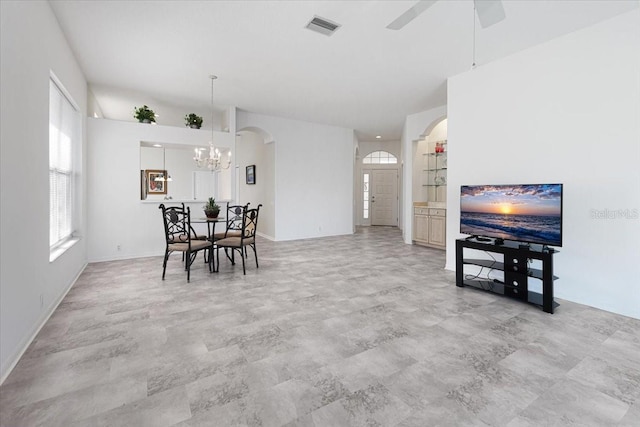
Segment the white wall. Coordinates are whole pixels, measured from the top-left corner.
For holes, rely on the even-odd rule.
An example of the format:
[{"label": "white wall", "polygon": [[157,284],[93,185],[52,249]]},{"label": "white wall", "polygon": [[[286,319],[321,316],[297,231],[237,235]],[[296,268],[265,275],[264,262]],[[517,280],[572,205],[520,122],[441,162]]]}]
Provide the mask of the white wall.
[{"label": "white wall", "polygon": [[362,164],[362,159],[372,152],[379,151],[385,151],[389,152],[394,155],[398,158],[399,163],[401,159],[401,148],[400,141],[359,141],[360,158],[360,164]]},{"label": "white wall", "polygon": [[[1,1],[0,6],[1,70],[0,74],[1,100],[1,130],[0,159],[1,163],[0,244],[0,378],[4,378],[86,264],[86,239],[82,239],[53,262],[49,263],[49,189],[48,185],[49,101],[49,79],[51,70],[58,77],[77,104],[83,117],[87,107],[87,86],[85,78],[70,49],[47,2],[38,1],[18,2]],[[85,236],[84,224],[80,225],[79,235]],[[83,215],[86,210],[81,196],[80,204]],[[85,183],[82,179],[80,193],[84,194]]]},{"label": "white wall", "polygon": [[[140,141],[174,144],[195,145],[207,145],[211,137],[211,131],[109,120],[89,118],[87,127],[88,149],[87,157],[88,175],[88,258],[90,262],[117,259],[159,255],[164,253],[164,239],[161,215],[157,206],[164,200],[140,201]],[[216,132],[214,140],[217,146],[230,148],[234,146],[235,134]],[[203,217],[202,202],[189,202],[194,217]],[[177,200],[167,200],[165,204],[177,203]]]},{"label": "white wall", "polygon": [[421,138],[425,132],[430,131],[430,127],[435,126],[440,120],[446,116],[447,112],[446,105],[407,116],[404,123],[401,142],[402,146],[403,178],[403,194],[402,198],[403,202],[402,212],[403,218],[403,238],[406,244],[412,244],[413,206],[413,194],[415,185],[414,180],[414,168],[421,168],[421,164],[414,164],[414,160],[417,152],[418,146],[417,140]]},{"label": "white wall", "polygon": [[96,98],[89,87],[87,90],[87,109],[86,113],[87,117],[103,118],[104,116]]},{"label": "white wall", "polygon": [[[640,11],[636,10],[521,52],[450,79],[448,104],[449,170],[447,233],[447,269],[455,267],[455,240],[459,236],[459,186],[465,184],[564,183],[563,249],[554,259],[555,274],[560,277],[555,286],[556,296],[640,319],[640,267],[640,220],[637,213],[640,208],[640,23]],[[594,219],[593,212],[628,210],[632,218],[621,216],[605,219]]]},{"label": "white wall", "polygon": [[257,127],[272,135],[275,143],[275,240],[290,240],[334,235],[351,234],[353,227],[353,130],[349,129],[239,111],[237,115],[237,128]]},{"label": "white wall", "polygon": [[[370,225],[370,218],[365,220],[363,217],[363,207],[364,203],[363,196],[363,188],[362,175],[364,169],[370,170],[377,169],[394,169],[400,171],[402,158],[401,155],[401,146],[400,141],[363,141],[359,143],[359,158],[356,164],[356,179],[355,183],[356,193],[356,203],[357,225]],[[399,162],[394,165],[385,165],[371,164],[363,165],[362,160],[369,154],[376,151],[386,151],[396,156]],[[399,205],[401,202],[402,178],[399,173],[398,182],[398,189]],[[398,207],[398,214],[400,218],[400,204]]]},{"label": "white wall", "polygon": [[[275,239],[275,143],[265,143],[262,136],[253,132],[241,132],[241,136],[237,138],[236,149],[236,157],[240,177],[238,201],[242,204],[251,203],[250,207],[254,208],[261,204],[258,225],[258,233],[271,239]],[[246,168],[250,165],[256,165],[255,184],[246,185]]]}]

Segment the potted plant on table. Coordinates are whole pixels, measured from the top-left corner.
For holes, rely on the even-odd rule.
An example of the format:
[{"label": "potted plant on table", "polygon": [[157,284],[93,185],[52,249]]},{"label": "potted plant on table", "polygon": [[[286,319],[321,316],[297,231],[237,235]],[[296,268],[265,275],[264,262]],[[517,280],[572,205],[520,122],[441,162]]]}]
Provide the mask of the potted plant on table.
[{"label": "potted plant on table", "polygon": [[150,109],[147,105],[143,105],[143,107],[136,107],[134,111],[134,117],[141,123],[148,123],[155,122],[155,115],[154,111]]},{"label": "potted plant on table", "polygon": [[194,113],[191,113],[185,116],[185,123],[187,127],[195,128],[196,129],[200,129],[202,125],[203,121],[202,117],[199,116]]},{"label": "potted plant on table", "polygon": [[204,207],[204,211],[207,218],[217,218],[219,214],[220,210],[220,206],[216,203],[214,198],[210,196],[207,203]]}]

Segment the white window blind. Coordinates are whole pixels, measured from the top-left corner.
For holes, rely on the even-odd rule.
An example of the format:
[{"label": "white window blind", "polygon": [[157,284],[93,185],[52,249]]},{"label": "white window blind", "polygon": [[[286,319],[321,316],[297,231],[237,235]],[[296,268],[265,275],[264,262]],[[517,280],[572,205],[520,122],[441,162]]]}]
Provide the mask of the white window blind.
[{"label": "white window blind", "polygon": [[75,230],[74,211],[75,178],[74,159],[75,145],[79,144],[80,115],[53,80],[50,81],[49,174],[50,194],[49,198],[50,216],[50,247],[53,249],[73,236]]}]

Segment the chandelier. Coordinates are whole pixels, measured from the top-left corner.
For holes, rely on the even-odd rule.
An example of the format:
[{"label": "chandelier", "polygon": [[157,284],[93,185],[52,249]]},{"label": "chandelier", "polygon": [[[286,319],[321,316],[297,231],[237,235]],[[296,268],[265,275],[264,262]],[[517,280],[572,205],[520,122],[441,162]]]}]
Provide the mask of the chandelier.
[{"label": "chandelier", "polygon": [[208,157],[204,157],[203,152],[207,149],[201,148],[195,148],[194,151],[195,155],[193,159],[195,162],[198,168],[205,167],[212,171],[218,171],[221,169],[229,169],[231,162],[231,150],[229,149],[225,160],[222,155],[219,149],[214,146],[214,131],[213,127],[214,117],[213,92],[213,82],[218,77],[214,75],[210,75],[211,83],[211,107],[212,119],[211,132],[212,134],[209,143]]},{"label": "chandelier", "polygon": [[223,160],[222,155],[219,149],[214,146],[212,140],[209,143],[209,148],[208,157],[203,157],[204,148],[194,148],[195,155],[193,159],[194,159],[198,168],[206,167],[212,171],[216,171],[222,169],[229,169],[231,162],[231,150],[228,151],[227,159]]}]

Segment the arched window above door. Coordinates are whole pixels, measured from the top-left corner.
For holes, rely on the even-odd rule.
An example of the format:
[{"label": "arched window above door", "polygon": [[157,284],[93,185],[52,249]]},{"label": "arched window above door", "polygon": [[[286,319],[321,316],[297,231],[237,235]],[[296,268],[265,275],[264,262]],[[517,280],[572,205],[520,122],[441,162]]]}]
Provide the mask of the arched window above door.
[{"label": "arched window above door", "polygon": [[398,162],[396,156],[386,151],[376,151],[369,154],[363,159],[362,164],[397,164]]}]

